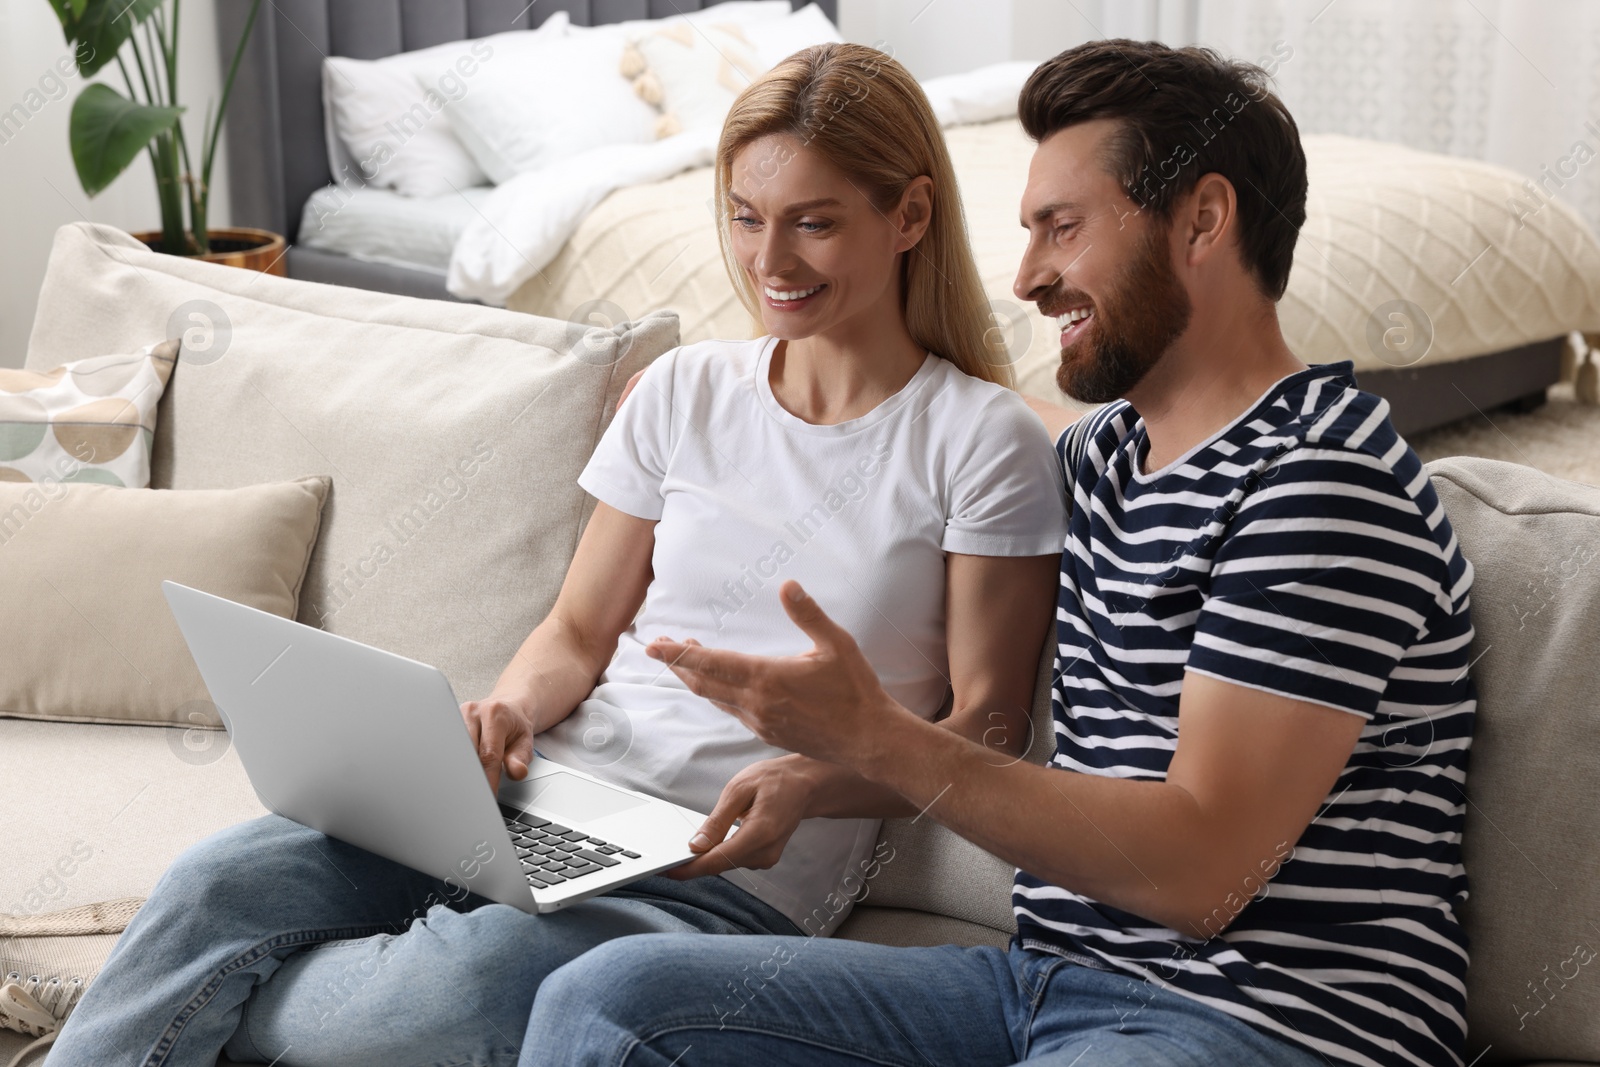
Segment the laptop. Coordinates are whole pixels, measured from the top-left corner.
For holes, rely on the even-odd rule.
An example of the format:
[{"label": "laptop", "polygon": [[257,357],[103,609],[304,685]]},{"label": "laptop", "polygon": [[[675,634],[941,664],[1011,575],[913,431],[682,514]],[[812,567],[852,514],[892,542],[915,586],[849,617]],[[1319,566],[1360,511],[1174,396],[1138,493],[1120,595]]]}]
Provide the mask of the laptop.
[{"label": "laptop", "polygon": [[448,680],[435,667],[173,582],[164,580],[161,587],[255,791],[268,810],[492,900],[532,913],[549,913],[692,859],[687,842],[705,819],[701,813],[601,781],[586,773],[536,756],[523,781],[504,780],[497,796],[492,794]]}]

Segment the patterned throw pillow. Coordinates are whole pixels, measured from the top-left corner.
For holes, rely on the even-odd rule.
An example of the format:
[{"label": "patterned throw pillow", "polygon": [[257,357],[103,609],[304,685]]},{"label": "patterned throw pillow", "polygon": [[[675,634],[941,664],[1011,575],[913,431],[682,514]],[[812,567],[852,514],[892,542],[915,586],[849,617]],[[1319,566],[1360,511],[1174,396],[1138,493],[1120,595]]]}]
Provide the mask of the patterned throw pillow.
[{"label": "patterned throw pillow", "polygon": [[134,488],[148,488],[157,407],[176,362],[180,341],[174,338],[129,354],[93,357],[66,363],[47,372],[0,368],[0,482],[87,482]]},{"label": "patterned throw pillow", "polygon": [[657,137],[666,137],[687,130],[719,127],[737,95],[765,69],[755,49],[739,25],[727,23],[696,27],[686,20],[671,20],[666,26],[632,41],[624,51],[620,67],[624,76],[630,79],[639,98],[663,111],[656,124]]}]

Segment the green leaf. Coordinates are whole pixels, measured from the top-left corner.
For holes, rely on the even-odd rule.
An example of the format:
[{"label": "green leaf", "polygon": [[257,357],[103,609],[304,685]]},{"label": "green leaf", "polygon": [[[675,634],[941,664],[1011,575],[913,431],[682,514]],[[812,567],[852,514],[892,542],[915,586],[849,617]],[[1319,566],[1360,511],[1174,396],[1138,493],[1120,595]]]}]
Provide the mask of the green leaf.
[{"label": "green leaf", "polygon": [[[76,37],[87,47],[78,50],[79,73],[88,78],[113,59],[132,33],[136,25],[148,18],[161,6],[165,0],[63,0],[80,10],[76,22]],[[59,4],[62,0],[51,0]]]},{"label": "green leaf", "polygon": [[71,152],[82,187],[91,198],[107,187],[154,138],[177,123],[182,108],[149,106],[131,101],[107,85],[96,83],[86,87],[74,101],[69,124]]},{"label": "green leaf", "polygon": [[76,34],[76,20],[79,13],[73,10],[72,0],[50,0],[51,7],[57,16],[68,44],[74,43]]}]

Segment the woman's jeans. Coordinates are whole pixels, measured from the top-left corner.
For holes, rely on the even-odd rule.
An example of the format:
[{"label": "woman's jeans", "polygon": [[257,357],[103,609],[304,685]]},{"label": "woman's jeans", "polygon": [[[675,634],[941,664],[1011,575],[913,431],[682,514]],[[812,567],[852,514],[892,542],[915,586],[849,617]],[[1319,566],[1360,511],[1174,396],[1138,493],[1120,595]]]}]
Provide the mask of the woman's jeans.
[{"label": "woman's jeans", "polygon": [[530,1065],[554,1062],[523,1042],[535,994],[547,974],[604,941],[636,933],[798,934],[788,919],[722,877],[681,882],[655,876],[548,915],[528,915],[274,815],[223,830],[186,851],[166,872],[65,1025],[47,1061],[50,1067],[212,1067],[222,1049],[235,1060],[292,1065]]},{"label": "woman's jeans", "polygon": [[601,946],[553,974],[542,988],[526,1036],[526,1047],[539,1049],[544,1063],[566,1067],[998,1067],[1024,1062],[1049,1067],[1326,1067],[1330,1061],[1301,1047],[1270,1037],[1210,1006],[1130,977],[1025,948],[897,948],[855,941],[764,937],[704,938],[665,934],[626,938]]}]

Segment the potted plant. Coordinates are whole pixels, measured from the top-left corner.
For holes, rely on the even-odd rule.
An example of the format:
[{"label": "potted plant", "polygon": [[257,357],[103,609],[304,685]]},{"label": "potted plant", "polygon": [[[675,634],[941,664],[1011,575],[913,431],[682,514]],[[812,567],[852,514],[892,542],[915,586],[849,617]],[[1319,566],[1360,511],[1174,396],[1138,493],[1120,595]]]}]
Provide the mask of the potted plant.
[{"label": "potted plant", "polygon": [[282,274],[283,236],[252,228],[212,229],[208,224],[210,180],[224,113],[261,0],[253,0],[213,117],[209,101],[200,134],[198,171],[193,165],[182,119],[185,109],[179,102],[177,61],[180,0],[49,0],[73,49],[79,71],[86,79],[114,61],[128,95],[104,83],[90,83],[78,94],[70,114],[69,139],[75,168],[85,193],[93,198],[119,176],[142,150],[148,153],[156,178],[162,229],[133,235],[156,250]]}]

